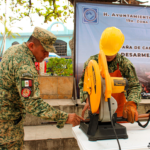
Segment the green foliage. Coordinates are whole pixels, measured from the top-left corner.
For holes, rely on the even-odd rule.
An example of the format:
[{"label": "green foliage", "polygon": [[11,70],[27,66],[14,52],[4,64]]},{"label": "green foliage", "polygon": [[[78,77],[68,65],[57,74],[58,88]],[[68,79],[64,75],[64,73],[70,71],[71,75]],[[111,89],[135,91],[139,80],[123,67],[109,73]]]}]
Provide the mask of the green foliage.
[{"label": "green foliage", "polygon": [[52,75],[63,76],[71,76],[73,75],[72,60],[73,59],[58,58],[50,58],[47,64],[47,73]]},{"label": "green foliage", "polygon": [[[5,38],[11,36],[14,38],[20,34],[12,32],[11,28],[13,27],[13,24],[15,24],[22,19],[26,17],[29,17],[30,19],[31,26],[33,26],[33,19],[32,21],[33,14],[38,14],[40,18],[41,17],[44,18],[44,22],[42,23],[47,23],[50,21],[54,21],[51,19],[54,19],[63,23],[66,23],[68,17],[72,17],[73,11],[73,6],[70,2],[66,0],[0,0],[0,23],[3,24],[4,28],[3,27],[4,31],[0,31],[0,35],[1,33],[3,37],[3,42],[1,46],[0,47],[0,55],[1,55],[3,50],[5,49],[3,45],[4,42],[5,44]],[[3,7],[7,9],[9,13],[4,12],[4,11]],[[63,1],[63,5],[58,5]],[[18,27],[18,28],[22,29],[19,27]]]},{"label": "green foliage", "polygon": [[[4,13],[1,11],[2,9],[2,7],[0,7],[0,12],[1,10],[0,18],[0,24],[1,24],[5,27],[2,29],[4,29],[3,33],[1,30],[0,34],[2,35],[2,43],[0,47],[0,57],[2,57],[4,50],[5,52],[6,38],[12,36],[14,38],[16,38],[16,34],[17,35],[21,36],[17,33],[12,32],[11,28],[12,28],[14,23],[17,21],[19,21],[19,19],[15,17],[13,17],[12,13],[11,16],[6,13],[6,7],[8,10],[8,0],[1,0],[0,6],[1,4],[2,6],[2,2],[4,7],[5,7],[5,11]],[[14,0],[11,1],[14,2]],[[22,29],[19,27],[18,27],[18,28]]]},{"label": "green foliage", "polygon": [[[65,23],[67,18],[72,16],[70,15],[73,14],[73,6],[69,1],[63,0],[1,0],[0,5],[6,1],[9,1],[9,8],[12,12],[13,16],[17,17],[14,19],[20,19],[20,20],[26,16],[30,18],[31,25],[33,25],[32,16],[32,14],[37,14],[41,17],[44,17],[44,23],[47,23],[53,19],[57,20],[58,21],[62,21],[60,22]],[[6,16],[5,15],[1,13],[0,15],[0,19]],[[66,1],[61,6],[59,5],[61,1]]]}]

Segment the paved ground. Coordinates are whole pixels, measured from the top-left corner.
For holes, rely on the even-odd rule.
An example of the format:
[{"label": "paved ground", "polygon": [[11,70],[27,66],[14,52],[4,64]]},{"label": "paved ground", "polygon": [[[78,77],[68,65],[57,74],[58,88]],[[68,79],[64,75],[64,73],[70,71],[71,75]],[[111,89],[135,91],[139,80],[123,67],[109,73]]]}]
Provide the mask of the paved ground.
[{"label": "paved ground", "polygon": [[72,129],[72,125],[67,124],[63,127],[65,128],[59,129],[55,126],[57,125],[50,125],[34,126],[25,126],[24,129],[25,133],[25,137],[24,139],[25,141],[36,140],[40,140],[53,139],[68,138],[73,138]]}]

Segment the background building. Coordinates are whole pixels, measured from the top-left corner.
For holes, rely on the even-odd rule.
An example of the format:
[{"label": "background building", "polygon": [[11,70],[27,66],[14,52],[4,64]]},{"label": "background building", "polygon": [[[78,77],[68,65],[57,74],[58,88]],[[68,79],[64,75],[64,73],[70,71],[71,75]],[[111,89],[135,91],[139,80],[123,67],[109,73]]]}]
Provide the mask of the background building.
[{"label": "background building", "polygon": [[[68,57],[71,56],[71,50],[69,46],[69,42],[72,38],[73,34],[73,30],[70,30],[65,27],[63,23],[59,22],[55,22],[53,23],[49,26],[47,30],[51,32],[55,35],[56,35],[57,39],[54,45],[56,49],[58,55],[63,57],[68,56]],[[24,41],[25,42],[28,40],[32,33],[19,33],[19,35],[16,35],[16,38],[11,37],[13,36],[7,37],[6,42],[6,51],[11,45],[12,47],[12,43],[15,42],[15,41],[20,43],[21,45]],[[0,46],[3,38],[1,34],[0,36]]]}]

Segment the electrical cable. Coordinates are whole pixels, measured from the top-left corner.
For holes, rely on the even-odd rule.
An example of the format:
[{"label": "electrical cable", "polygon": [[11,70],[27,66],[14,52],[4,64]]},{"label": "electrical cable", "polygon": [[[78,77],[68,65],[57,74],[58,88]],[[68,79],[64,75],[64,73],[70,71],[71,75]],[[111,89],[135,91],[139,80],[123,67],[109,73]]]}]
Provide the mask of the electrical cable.
[{"label": "electrical cable", "polygon": [[121,150],[121,148],[117,135],[113,124],[111,115],[111,111],[110,98],[108,98],[108,104],[110,116],[111,124],[113,128],[117,141],[119,148],[119,150]]}]

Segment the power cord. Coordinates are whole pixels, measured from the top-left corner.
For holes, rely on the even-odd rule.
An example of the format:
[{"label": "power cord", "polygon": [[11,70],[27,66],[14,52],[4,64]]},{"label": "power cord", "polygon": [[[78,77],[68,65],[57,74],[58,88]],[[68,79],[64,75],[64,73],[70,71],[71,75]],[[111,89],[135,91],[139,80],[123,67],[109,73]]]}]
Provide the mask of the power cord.
[{"label": "power cord", "polygon": [[108,104],[110,116],[111,124],[113,128],[117,141],[119,148],[119,150],[121,150],[121,148],[117,135],[113,124],[111,115],[111,111],[110,98],[108,98]]}]

